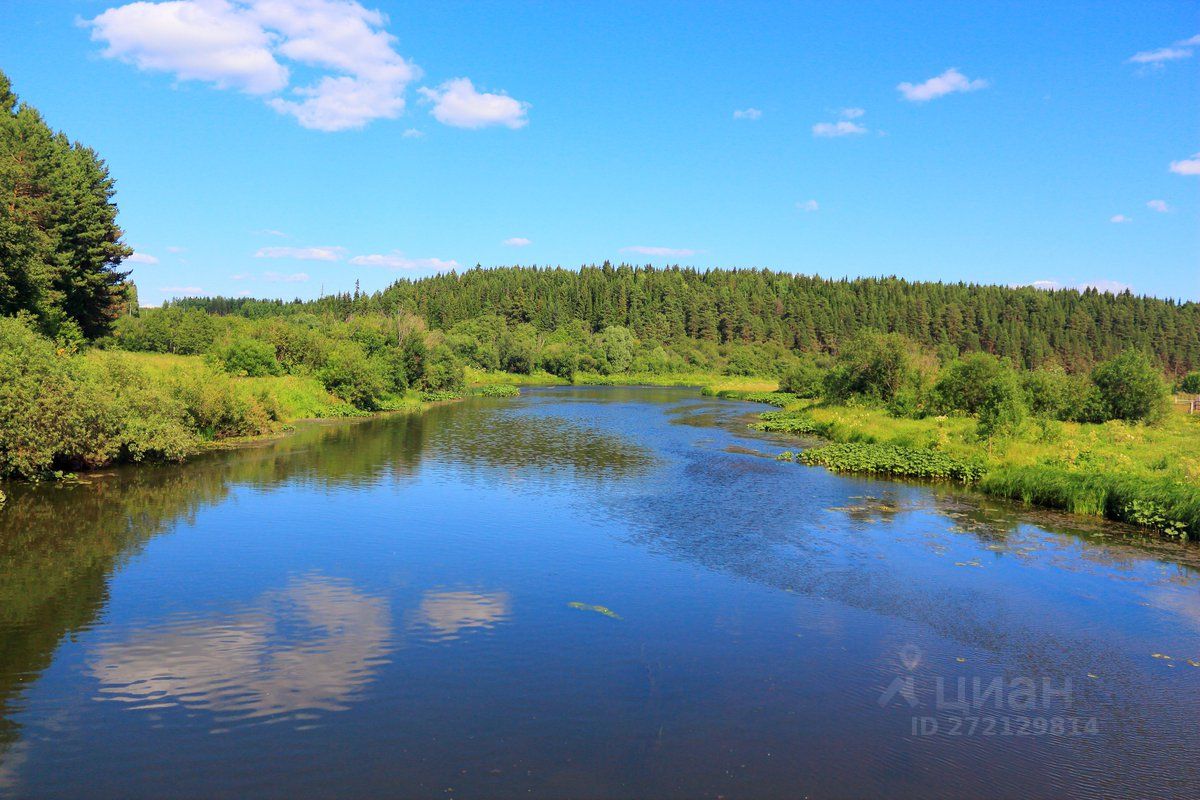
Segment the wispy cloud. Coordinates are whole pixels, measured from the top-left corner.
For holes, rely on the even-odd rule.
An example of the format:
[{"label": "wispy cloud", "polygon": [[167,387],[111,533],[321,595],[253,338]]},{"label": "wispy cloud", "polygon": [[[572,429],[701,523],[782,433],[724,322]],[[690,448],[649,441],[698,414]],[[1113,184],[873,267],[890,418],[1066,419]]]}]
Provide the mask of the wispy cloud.
[{"label": "wispy cloud", "polygon": [[135,264],[154,265],[159,263],[159,259],[152,255],[141,252],[135,252],[128,257],[127,261]]},{"label": "wispy cloud", "polygon": [[817,123],[812,126],[813,136],[827,138],[861,134],[867,131],[866,127],[847,120],[843,120],[832,123],[828,122]]},{"label": "wispy cloud", "polygon": [[169,246],[165,248],[167,252],[173,254],[180,254],[186,252],[186,248],[179,246]]},{"label": "wispy cloud", "polygon": [[941,74],[918,84],[903,82],[898,84],[897,88],[906,100],[914,102],[926,102],[953,93],[970,92],[980,90],[988,87],[988,81],[981,79],[969,79],[955,68],[950,68]]},{"label": "wispy cloud", "polygon": [[159,287],[159,291],[167,295],[182,296],[195,296],[207,294],[206,290],[197,286],[166,286],[164,287]]},{"label": "wispy cloud", "polygon": [[823,122],[812,125],[812,133],[814,137],[828,138],[864,134],[868,129],[862,124],[852,121],[862,117],[866,112],[860,108],[843,108],[838,111],[839,120],[834,122]]},{"label": "wispy cloud", "polygon": [[255,258],[287,259],[331,262],[340,260],[344,253],[344,248],[338,247],[293,247],[282,246],[278,247],[262,247],[254,253]]},{"label": "wispy cloud", "polygon": [[502,244],[512,247],[523,247],[533,244],[530,239],[523,237],[513,237],[504,240]]},{"label": "wispy cloud", "polygon": [[1131,218],[1123,214],[1116,214],[1111,217],[1109,221],[1112,223],[1119,223],[1117,224],[1133,222]]},{"label": "wispy cloud", "polygon": [[408,128],[403,132],[402,137],[410,139],[421,138],[425,136],[424,132],[415,128]]},{"label": "wispy cloud", "polygon": [[733,119],[743,120],[757,120],[761,118],[763,112],[759,109],[750,107],[745,109],[737,110],[733,112]]},{"label": "wispy cloud", "polygon": [[431,112],[435,119],[444,124],[454,127],[474,129],[492,126],[503,126],[512,129],[518,129],[528,124],[529,103],[517,100],[503,93],[486,93],[477,91],[470,79],[464,77],[449,80],[434,88],[422,87],[419,92],[432,106]]},{"label": "wispy cloud", "polygon": [[1167,213],[1172,210],[1171,206],[1165,201],[1160,199],[1154,199],[1147,202],[1146,205],[1149,209],[1159,213]]},{"label": "wispy cloud", "polygon": [[1189,158],[1177,161],[1172,161],[1169,167],[1170,171],[1177,174],[1191,176],[1196,175],[1200,175],[1200,153],[1196,153]]},{"label": "wispy cloud", "polygon": [[798,202],[796,204],[797,209],[806,212],[815,212],[819,210],[819,205],[818,201],[814,199],[810,199],[810,200]]},{"label": "wispy cloud", "polygon": [[1191,58],[1195,52],[1191,49],[1200,45],[1200,34],[1178,41],[1172,45],[1136,53],[1125,61],[1139,66],[1139,74],[1146,74],[1153,71],[1163,69],[1168,62]]},{"label": "wispy cloud", "polygon": [[401,270],[423,270],[446,271],[457,269],[459,265],[457,261],[434,258],[411,258],[398,251],[393,251],[387,254],[374,254],[357,256],[350,259],[349,264]]},{"label": "wispy cloud", "polygon": [[638,245],[621,248],[621,252],[633,253],[642,255],[664,257],[686,257],[698,254],[700,251],[692,249],[664,247],[660,246],[651,246]]},{"label": "wispy cloud", "polygon": [[1185,48],[1165,47],[1154,50],[1139,52],[1127,59],[1127,63],[1144,64],[1158,64],[1163,62],[1188,58],[1192,56],[1192,51]]},{"label": "wispy cloud", "polygon": [[231,276],[231,280],[237,281],[241,281],[251,279],[253,276],[249,273],[238,273]]},{"label": "wispy cloud", "polygon": [[275,283],[288,283],[305,282],[309,280],[310,276],[303,272],[287,274],[269,271],[262,274],[263,281]]},{"label": "wispy cloud", "polygon": [[261,229],[253,232],[258,235],[262,235],[283,238],[289,238],[285,232],[273,229]]}]

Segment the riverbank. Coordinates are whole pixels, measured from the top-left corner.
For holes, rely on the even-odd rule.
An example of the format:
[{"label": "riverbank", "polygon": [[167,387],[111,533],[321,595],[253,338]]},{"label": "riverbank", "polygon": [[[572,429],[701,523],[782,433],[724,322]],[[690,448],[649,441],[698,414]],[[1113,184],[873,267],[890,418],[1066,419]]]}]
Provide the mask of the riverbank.
[{"label": "riverbank", "polygon": [[1032,505],[1136,524],[1179,538],[1200,539],[1200,418],[1174,412],[1155,425],[1117,421],[1094,424],[1035,419],[1010,436],[987,438],[979,436],[977,419],[966,416],[930,416],[920,419],[894,417],[877,407],[836,405],[801,399],[782,393],[726,392],[720,396],[775,404],[780,410],[763,413],[756,429],[794,438],[810,446],[796,454],[786,450],[782,458],[837,471],[907,478],[951,480],[970,485],[984,493]]}]

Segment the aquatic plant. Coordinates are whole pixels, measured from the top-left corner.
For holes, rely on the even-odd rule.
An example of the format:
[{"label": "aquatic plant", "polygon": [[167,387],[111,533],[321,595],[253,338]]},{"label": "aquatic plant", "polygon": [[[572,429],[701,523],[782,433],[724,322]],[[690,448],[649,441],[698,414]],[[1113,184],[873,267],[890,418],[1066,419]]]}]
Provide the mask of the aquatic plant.
[{"label": "aquatic plant", "polygon": [[836,443],[804,451],[796,459],[799,463],[823,466],[834,471],[920,478],[955,480],[964,483],[974,483],[985,474],[982,465],[953,457],[933,450],[909,448],[896,445],[869,443]]}]

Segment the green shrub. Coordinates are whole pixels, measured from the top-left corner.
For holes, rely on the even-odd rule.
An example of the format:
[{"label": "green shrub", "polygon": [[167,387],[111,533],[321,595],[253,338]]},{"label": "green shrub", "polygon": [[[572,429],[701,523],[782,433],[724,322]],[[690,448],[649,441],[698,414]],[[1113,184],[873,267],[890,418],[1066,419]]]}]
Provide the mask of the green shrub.
[{"label": "green shrub", "polygon": [[1190,373],[1183,378],[1180,383],[1180,391],[1189,394],[1200,394],[1200,371]]},{"label": "green shrub", "polygon": [[950,363],[944,370],[933,387],[933,403],[940,413],[958,412],[973,415],[979,413],[989,392],[989,385],[1007,371],[1007,367],[996,356],[986,353],[972,353]]},{"label": "green shrub", "polygon": [[465,384],[465,378],[464,367],[453,351],[445,345],[438,345],[430,350],[426,361],[423,388],[429,391],[460,392]]},{"label": "green shrub", "polygon": [[987,380],[983,385],[978,398],[978,434],[985,438],[1001,436],[1010,436],[1018,432],[1028,413],[1025,403],[1023,390],[1016,376],[1011,370],[1002,369]]},{"label": "green shrub", "polygon": [[251,377],[258,377],[281,374],[282,368],[277,360],[274,346],[268,342],[256,339],[237,339],[215,347],[212,354],[228,374]]},{"label": "green shrub", "polygon": [[820,396],[823,390],[826,371],[809,361],[802,362],[786,370],[780,380],[780,390],[794,395],[799,398],[815,398]]},{"label": "green shrub", "polygon": [[862,331],[841,349],[834,367],[825,377],[825,396],[834,401],[843,401],[854,396],[874,398],[886,402],[891,400],[904,388],[922,389],[932,365],[913,342],[900,334]]},{"label": "green shrub", "polygon": [[1167,389],[1160,373],[1148,356],[1136,350],[1127,350],[1118,356],[1097,366],[1093,371],[1092,378],[1108,411],[1109,418],[1131,421],[1151,421],[1162,416],[1165,411]]},{"label": "green shrub", "polygon": [[388,380],[385,374],[384,365],[367,357],[361,346],[349,341],[341,341],[328,354],[324,365],[317,373],[325,388],[338,397],[363,410],[378,410],[387,388]]}]

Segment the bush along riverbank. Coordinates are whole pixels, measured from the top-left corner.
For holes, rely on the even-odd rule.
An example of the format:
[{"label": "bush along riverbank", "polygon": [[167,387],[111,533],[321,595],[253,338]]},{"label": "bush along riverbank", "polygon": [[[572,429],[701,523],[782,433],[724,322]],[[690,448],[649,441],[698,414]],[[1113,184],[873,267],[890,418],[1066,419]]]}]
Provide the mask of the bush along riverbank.
[{"label": "bush along riverbank", "polygon": [[[26,318],[0,318],[0,478],[42,480],[116,464],[181,461],[206,449],[280,434],[302,419],[362,417],[381,412],[421,412],[435,402],[459,399],[469,394],[493,397],[516,397],[520,389],[509,384],[466,388],[461,369],[449,372],[435,360],[420,358],[409,364],[409,372],[390,377],[387,371],[353,355],[332,356],[312,368],[285,375],[276,369],[242,368],[232,375],[224,363],[205,357],[87,349],[37,333]],[[409,377],[419,388],[408,388]]]},{"label": "bush along riverbank", "polygon": [[732,392],[723,396],[784,406],[783,410],[763,413],[752,427],[758,430],[814,440],[814,445],[798,452],[784,451],[778,458],[841,472],[918,479],[948,480],[972,486],[986,494],[1036,506],[1107,518],[1148,528],[1176,538],[1200,540],[1200,463],[1196,453],[1200,422],[1187,414],[1173,414],[1153,425],[1114,420],[1098,424],[1033,419],[1002,437],[981,435],[979,420],[968,416],[933,416],[920,419],[899,418],[871,405],[836,405],[815,401]]}]

